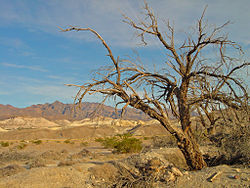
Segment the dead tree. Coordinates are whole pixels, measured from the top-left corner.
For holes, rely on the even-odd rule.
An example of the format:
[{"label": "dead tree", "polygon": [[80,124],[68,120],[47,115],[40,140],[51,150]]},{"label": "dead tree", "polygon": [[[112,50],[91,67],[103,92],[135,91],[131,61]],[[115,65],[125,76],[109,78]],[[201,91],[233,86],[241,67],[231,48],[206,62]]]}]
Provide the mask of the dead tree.
[{"label": "dead tree", "polygon": [[[201,169],[206,166],[202,154],[190,128],[191,124],[191,113],[198,108],[201,114],[204,114],[204,104],[219,105],[236,109],[248,108],[248,94],[241,81],[235,77],[237,72],[248,66],[249,62],[242,62],[237,59],[227,55],[225,50],[228,48],[241,52],[241,47],[220,32],[228,23],[226,23],[221,26],[212,28],[203,22],[205,9],[195,28],[196,32],[192,36],[188,35],[183,43],[179,45],[175,42],[175,31],[173,26],[167,22],[166,25],[167,32],[161,32],[158,25],[158,21],[153,12],[145,2],[145,15],[147,19],[137,22],[133,20],[128,16],[124,16],[124,21],[137,31],[142,41],[146,44],[144,36],[149,35],[153,36],[155,40],[159,40],[165,50],[167,55],[165,65],[160,71],[147,70],[144,66],[128,59],[124,59],[114,56],[110,47],[102,37],[94,30],[90,28],[82,28],[72,27],[60,30],[65,31],[88,31],[94,34],[102,43],[106,49],[113,65],[100,69],[97,73],[98,77],[93,79],[91,83],[86,83],[82,85],[69,85],[79,87],[79,91],[75,98],[75,104],[80,104],[86,94],[102,93],[106,97],[113,97],[121,99],[116,105],[124,104],[122,112],[129,106],[140,110],[152,118],[158,120],[164,128],[172,134],[177,140],[179,148],[185,156],[187,163],[191,169]],[[212,47],[218,51],[217,58],[205,59],[201,53],[206,53],[206,49]],[[170,119],[169,108],[173,115],[180,120],[181,128],[178,128],[172,125]]]}]

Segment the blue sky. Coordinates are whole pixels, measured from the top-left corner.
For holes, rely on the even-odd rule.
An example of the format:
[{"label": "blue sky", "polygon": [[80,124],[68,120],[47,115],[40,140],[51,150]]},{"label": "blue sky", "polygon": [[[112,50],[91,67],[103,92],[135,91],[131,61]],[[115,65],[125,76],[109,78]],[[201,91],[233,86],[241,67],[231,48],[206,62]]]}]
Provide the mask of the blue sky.
[{"label": "blue sky", "polygon": [[[112,48],[116,56],[122,56],[133,55],[133,50],[137,51],[144,62],[149,63],[164,60],[164,53],[161,49],[158,43],[150,42],[150,45],[146,47],[140,46],[140,41],[136,38],[136,34],[129,26],[122,22],[122,13],[128,15],[132,18],[136,18],[140,17],[141,8],[143,7],[143,1],[139,0],[107,0],[103,1],[97,0],[0,0],[0,104],[10,104],[17,107],[25,107],[29,105],[50,102],[57,100],[67,103],[72,103],[74,95],[77,90],[63,84],[81,84],[91,79],[91,71],[101,66],[108,65],[109,59],[105,56],[106,52],[98,40],[87,32],[76,32],[61,33],[57,26],[65,28],[70,25],[84,27],[90,27],[98,31]],[[177,35],[190,30],[200,16],[204,7],[208,5],[206,17],[209,23],[219,25],[224,23],[229,20],[233,23],[227,27],[225,31],[229,33],[229,37],[233,40],[241,44],[249,58],[250,40],[250,21],[249,0],[148,0],[149,5],[151,6],[158,17],[167,20],[174,21]],[[94,102],[100,97],[90,96],[85,100]],[[151,37],[148,41],[152,41]]]}]

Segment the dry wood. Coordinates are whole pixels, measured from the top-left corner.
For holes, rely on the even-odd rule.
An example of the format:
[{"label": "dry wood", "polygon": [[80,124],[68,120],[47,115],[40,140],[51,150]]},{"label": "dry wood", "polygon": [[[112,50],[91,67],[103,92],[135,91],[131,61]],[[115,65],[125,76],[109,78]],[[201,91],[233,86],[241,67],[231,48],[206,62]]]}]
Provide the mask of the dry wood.
[{"label": "dry wood", "polygon": [[220,172],[216,172],[209,177],[208,180],[208,181],[212,182],[216,180],[216,178],[218,178],[222,173],[222,171],[218,171]]},{"label": "dry wood", "polygon": [[[82,85],[70,85],[79,87],[79,91],[75,98],[75,104],[80,104],[86,94],[91,94],[100,93],[107,97],[119,98],[120,100],[117,105],[125,104],[122,108],[122,115],[128,106],[141,110],[150,117],[159,121],[163,127],[167,129],[178,140],[178,146],[183,153],[191,169],[200,169],[207,166],[200,151],[199,146],[194,138],[191,128],[191,113],[196,109],[197,113],[201,116],[201,120],[204,126],[208,128],[214,128],[218,118],[214,116],[213,111],[223,108],[243,109],[247,112],[249,107],[248,94],[243,81],[238,79],[237,73],[250,65],[250,63],[242,61],[225,53],[225,49],[229,48],[238,52],[242,52],[241,47],[234,42],[228,39],[227,35],[221,33],[222,29],[230,23],[228,22],[219,26],[209,26],[203,22],[206,9],[202,12],[202,16],[198,20],[196,28],[196,34],[188,35],[182,45],[175,44],[175,31],[173,26],[167,21],[166,26],[167,31],[162,33],[157,18],[145,1],[145,14],[147,19],[138,23],[128,16],[124,15],[124,22],[139,32],[139,36],[144,44],[147,44],[144,37],[146,35],[151,35],[162,44],[165,50],[167,61],[159,71],[150,69],[148,71],[142,64],[138,64],[134,61],[130,59],[123,59],[120,57],[115,57],[111,49],[101,35],[91,28],[78,28],[72,26],[66,29],[59,28],[64,32],[71,31],[88,31],[93,33],[100,40],[107,51],[112,65],[101,69],[96,72],[96,78],[90,83],[86,83]],[[212,47],[218,50],[219,55],[218,59],[207,59],[202,56]],[[181,129],[174,127],[170,122],[172,115],[180,120]],[[207,127],[205,119],[208,119],[211,125]],[[168,113],[170,108],[172,113]]]}]

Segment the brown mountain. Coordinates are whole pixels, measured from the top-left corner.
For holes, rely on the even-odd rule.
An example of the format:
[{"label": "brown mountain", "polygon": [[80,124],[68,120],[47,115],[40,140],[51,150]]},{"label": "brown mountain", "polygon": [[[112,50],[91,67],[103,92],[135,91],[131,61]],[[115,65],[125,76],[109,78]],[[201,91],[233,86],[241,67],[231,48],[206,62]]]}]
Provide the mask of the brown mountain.
[{"label": "brown mountain", "polygon": [[[25,117],[43,117],[50,120],[57,120],[61,119],[76,120],[93,117],[99,116],[110,117],[115,119],[120,117],[120,109],[116,115],[114,108],[109,106],[103,105],[98,104],[100,103],[82,103],[80,108],[71,104],[65,104],[58,101],[53,102],[55,103],[50,104],[46,103],[47,104],[42,104],[34,105],[24,108],[17,108],[10,105],[4,105],[0,104],[0,120],[18,116]],[[137,110],[131,108],[127,108],[124,114],[124,119],[143,120],[148,120],[149,118],[143,113]]]}]

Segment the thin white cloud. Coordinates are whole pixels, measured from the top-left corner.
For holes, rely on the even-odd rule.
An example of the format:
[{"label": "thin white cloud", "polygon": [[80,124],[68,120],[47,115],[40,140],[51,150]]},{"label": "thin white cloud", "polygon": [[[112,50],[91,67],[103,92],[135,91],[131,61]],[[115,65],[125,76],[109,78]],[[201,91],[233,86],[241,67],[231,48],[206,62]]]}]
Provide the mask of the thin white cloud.
[{"label": "thin white cloud", "polygon": [[[139,14],[143,5],[143,1],[137,1],[127,0],[129,1],[117,0],[100,1],[98,0],[76,0],[72,1],[66,0],[55,0],[53,1],[40,1],[36,4],[28,3],[30,1],[4,1],[0,9],[0,18],[6,22],[14,23],[16,22],[25,25],[29,28],[36,30],[38,29],[46,32],[50,32],[55,34],[59,34],[58,26],[64,27],[70,25],[85,27],[92,27],[102,34],[107,41],[113,45],[127,47],[140,43],[135,39],[133,30],[127,25],[123,23],[121,13],[125,13],[133,18],[141,17]],[[234,23],[228,31],[234,40],[239,41],[243,43],[250,40],[249,32],[250,28],[249,18],[250,16],[250,12],[247,10],[250,5],[250,0],[244,0],[239,1],[231,0],[222,0],[218,1],[212,0],[203,0],[199,1],[195,0],[157,0],[159,1],[148,0],[149,5],[153,8],[156,15],[160,18],[174,20],[177,31],[185,31],[192,25],[193,25],[200,15],[205,5],[208,5],[207,15],[206,17],[210,22],[218,25],[230,20]],[[94,37],[85,33],[68,33],[63,35],[67,37],[71,37],[84,40],[96,40]]]},{"label": "thin white cloud", "polygon": [[[56,100],[73,102],[78,90],[78,88],[76,87],[71,87],[63,85],[53,85],[45,84],[43,85],[34,85],[32,86],[28,85],[24,86],[23,90],[28,93],[32,95],[36,95],[40,97],[38,98],[45,99],[48,101],[51,101]],[[84,99],[84,101],[91,102],[101,102],[103,98],[104,97],[99,94],[94,94],[96,95],[86,95]]]},{"label": "thin white cloud", "polygon": [[0,91],[0,95],[9,95],[10,93],[11,92],[4,91]]},{"label": "thin white cloud", "polygon": [[20,65],[8,63],[3,62],[5,63],[1,63],[2,66],[14,68],[19,69],[27,69],[35,71],[46,72],[47,72],[49,71],[45,69],[38,66],[34,66]]}]

